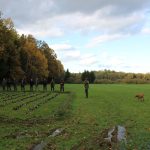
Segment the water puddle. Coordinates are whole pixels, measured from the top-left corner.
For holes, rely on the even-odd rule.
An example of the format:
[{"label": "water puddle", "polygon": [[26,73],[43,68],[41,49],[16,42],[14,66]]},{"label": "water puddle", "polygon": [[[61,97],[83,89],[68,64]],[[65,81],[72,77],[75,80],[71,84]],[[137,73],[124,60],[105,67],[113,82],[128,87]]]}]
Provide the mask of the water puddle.
[{"label": "water puddle", "polygon": [[[80,142],[74,145],[71,149],[72,150],[78,150],[85,149],[83,150],[92,149],[100,149],[104,150],[108,149],[113,150],[126,150],[126,143],[127,145],[126,138],[126,128],[123,126],[118,125],[111,128],[108,128],[104,129],[101,133],[92,138],[86,139],[81,140]],[[90,144],[90,148],[89,146]]]},{"label": "water puddle", "polygon": [[118,125],[118,128],[117,139],[119,142],[124,141],[125,143],[126,144],[127,144],[126,137],[126,131],[125,127]]},{"label": "water puddle", "polygon": [[60,129],[56,129],[50,136],[50,137],[54,137],[59,135],[65,130],[61,128]]},{"label": "water puddle", "polygon": [[47,144],[46,142],[42,141],[42,142],[36,145],[33,149],[34,150],[43,150],[44,148]]},{"label": "water puddle", "polygon": [[106,135],[109,135],[105,138],[104,139],[108,142],[110,143],[115,141],[116,142],[125,142],[123,143],[127,144],[126,137],[126,131],[125,127],[119,125],[117,126],[112,128],[108,130],[108,134]]},{"label": "water puddle", "polygon": [[112,141],[113,134],[115,130],[115,127],[113,127],[113,128],[108,130],[108,137],[103,139],[107,140],[106,141],[111,143]]},{"label": "water puddle", "polygon": [[[35,145],[33,149],[31,150],[42,150],[49,144],[47,142],[43,141],[41,141],[41,143]],[[48,137],[55,137],[61,134],[64,130],[65,129],[59,128],[61,129],[57,129],[53,130],[53,133],[52,131]]]}]

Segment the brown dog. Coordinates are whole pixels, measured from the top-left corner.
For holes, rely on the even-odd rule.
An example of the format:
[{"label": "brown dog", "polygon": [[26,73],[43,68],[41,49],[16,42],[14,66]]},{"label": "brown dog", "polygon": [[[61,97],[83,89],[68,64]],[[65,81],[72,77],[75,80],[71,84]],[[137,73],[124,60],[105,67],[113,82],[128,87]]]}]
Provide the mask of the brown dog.
[{"label": "brown dog", "polygon": [[136,94],[135,96],[138,100],[143,101],[144,101],[144,94],[142,93],[138,93],[140,94]]}]

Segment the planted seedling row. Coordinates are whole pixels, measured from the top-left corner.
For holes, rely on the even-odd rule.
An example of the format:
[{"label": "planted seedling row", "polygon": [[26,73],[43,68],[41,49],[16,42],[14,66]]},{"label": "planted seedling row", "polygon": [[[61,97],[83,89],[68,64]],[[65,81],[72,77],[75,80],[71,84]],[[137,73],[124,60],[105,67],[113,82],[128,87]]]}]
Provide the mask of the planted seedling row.
[{"label": "planted seedling row", "polygon": [[[12,101],[9,101],[9,102],[2,105],[0,105],[2,108],[2,106],[6,106],[10,104],[21,102],[21,101],[26,100],[29,98],[39,95],[41,95],[39,93],[37,94],[35,94],[21,98],[22,99],[16,100],[12,99]],[[13,102],[13,100],[14,100],[14,101]]]},{"label": "planted seedling row", "polygon": [[[9,102],[24,96],[28,96],[26,95],[19,95],[21,94],[17,95],[17,93],[14,97],[10,97],[10,95],[8,99],[4,98],[3,97],[2,101],[0,101],[2,104],[0,104],[0,106],[3,106],[7,104],[7,102]],[[5,103],[5,104],[2,103],[6,102]]]},{"label": "planted seedling row", "polygon": [[14,107],[13,106],[13,110],[18,110],[24,106],[26,106],[31,103],[34,102],[41,100],[41,98],[44,98],[48,96],[50,94],[48,93],[46,94],[41,96],[40,94],[40,97],[38,97],[26,102]]},{"label": "planted seedling row", "polygon": [[24,96],[26,95],[22,95],[18,94],[20,95],[17,94],[13,96],[11,96],[11,97],[7,99],[4,99],[1,101],[5,102],[10,100],[17,99],[23,96]]},{"label": "planted seedling row", "polygon": [[51,100],[57,97],[59,94],[58,93],[53,96],[49,98],[44,100],[41,102],[37,104],[32,107],[30,107],[26,113],[27,114],[34,111],[40,107],[41,106],[45,104]]},{"label": "planted seedling row", "polygon": [[0,95],[0,99],[3,100],[9,98],[11,98],[13,96],[18,95],[18,93],[13,93],[11,96],[9,92],[9,95],[8,93],[4,95],[2,95],[2,98]]}]

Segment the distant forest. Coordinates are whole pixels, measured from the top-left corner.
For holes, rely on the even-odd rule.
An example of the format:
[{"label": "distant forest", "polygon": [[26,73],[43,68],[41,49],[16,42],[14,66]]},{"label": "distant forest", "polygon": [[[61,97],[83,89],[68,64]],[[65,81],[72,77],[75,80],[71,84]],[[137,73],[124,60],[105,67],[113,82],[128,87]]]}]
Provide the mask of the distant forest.
[{"label": "distant forest", "polygon": [[110,70],[102,70],[98,71],[94,71],[88,72],[90,71],[85,71],[82,73],[70,73],[66,81],[70,83],[82,83],[82,81],[86,78],[88,78],[91,84],[92,83],[100,84],[102,83],[106,84],[121,83],[128,83],[139,84],[150,83],[150,73],[142,74],[144,73],[132,73],[118,72]]},{"label": "distant forest", "polygon": [[57,58],[55,51],[49,47],[47,43],[43,41],[40,41],[36,39],[31,35],[19,35],[15,29],[13,22],[10,18],[6,18],[8,19],[2,18],[1,12],[0,15],[0,80],[2,80],[2,78],[8,78],[12,79],[14,78],[18,80],[22,79],[23,78],[27,79],[27,80],[31,78],[37,78],[37,77],[41,79],[43,78],[47,78],[49,79],[53,77],[57,78],[61,78],[62,75],[64,75],[64,68],[62,64]]}]

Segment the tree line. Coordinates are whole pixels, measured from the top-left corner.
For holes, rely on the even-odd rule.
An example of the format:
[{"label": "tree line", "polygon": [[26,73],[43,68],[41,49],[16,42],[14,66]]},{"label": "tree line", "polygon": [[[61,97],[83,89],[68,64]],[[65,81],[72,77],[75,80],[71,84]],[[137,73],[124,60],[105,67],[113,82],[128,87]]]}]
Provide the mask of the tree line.
[{"label": "tree line", "polygon": [[[107,70],[93,71],[85,71],[81,73],[70,73],[69,70],[65,72],[65,76],[67,73],[67,78],[66,82],[71,83],[83,83],[83,82],[87,77],[90,82],[90,83],[103,84],[123,83],[134,84],[139,84],[150,83],[150,73],[131,73],[119,72],[111,70]],[[69,77],[68,75],[69,73]]]},{"label": "tree line", "polygon": [[150,83],[150,73],[132,73],[118,72],[111,70],[105,70],[101,71],[95,71],[96,78],[95,83],[124,83],[135,84],[139,84]]},{"label": "tree line", "polygon": [[73,73],[69,72],[69,70],[68,68],[65,72],[64,77],[64,81],[68,83],[84,83],[82,82],[86,80],[84,79],[88,79],[90,83],[94,83],[94,82],[96,78],[94,71],[90,71],[86,70],[84,72],[80,73]]},{"label": "tree line", "polygon": [[9,18],[2,18],[1,12],[0,14],[0,81],[4,78],[15,79],[20,80],[23,78],[27,78],[25,79],[30,80],[30,78],[40,78],[38,79],[48,78],[49,80],[54,77],[57,78],[61,78],[64,74],[64,68],[61,62],[57,58],[57,56],[54,50],[50,48],[46,42],[38,40],[34,37],[31,35],[23,35],[25,34],[19,35],[17,32],[14,26],[13,21]]}]

